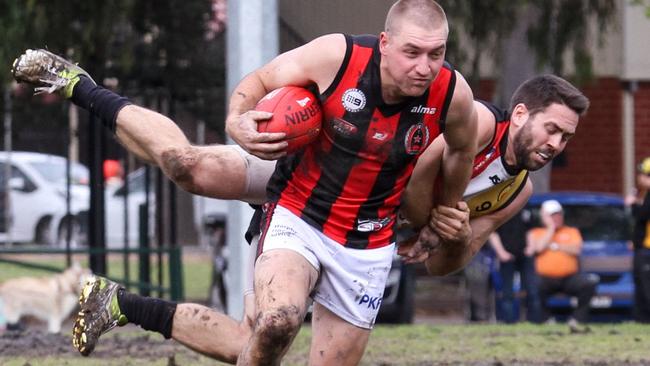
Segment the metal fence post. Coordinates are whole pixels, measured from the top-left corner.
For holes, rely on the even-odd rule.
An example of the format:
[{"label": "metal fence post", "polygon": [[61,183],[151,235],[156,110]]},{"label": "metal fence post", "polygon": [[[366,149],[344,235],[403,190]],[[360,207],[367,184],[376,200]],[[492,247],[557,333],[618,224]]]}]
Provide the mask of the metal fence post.
[{"label": "metal fence post", "polygon": [[88,119],[89,126],[88,130],[89,138],[88,150],[89,154],[90,182],[89,232],[88,239],[88,244],[90,255],[90,267],[94,274],[107,275],[106,259],[105,230],[104,215],[105,211],[104,202],[104,180],[103,169],[104,147],[105,146],[102,126],[97,122],[92,114],[89,114]]},{"label": "metal fence post", "polygon": [[139,291],[142,296],[150,296],[150,286],[151,282],[150,277],[150,259],[148,226],[149,228],[148,220],[148,204],[141,204],[139,207],[139,271]]},{"label": "metal fence post", "polygon": [[180,301],[184,300],[183,276],[181,259],[182,257],[182,251],[180,246],[173,246],[169,248],[170,293],[171,300],[176,301]]}]

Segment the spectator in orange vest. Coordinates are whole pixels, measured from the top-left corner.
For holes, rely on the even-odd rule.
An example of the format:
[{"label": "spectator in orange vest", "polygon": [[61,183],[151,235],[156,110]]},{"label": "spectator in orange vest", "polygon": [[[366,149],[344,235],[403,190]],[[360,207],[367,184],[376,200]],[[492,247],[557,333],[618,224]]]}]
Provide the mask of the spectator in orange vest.
[{"label": "spectator in orange vest", "polygon": [[572,331],[579,331],[578,323],[588,322],[590,302],[595,292],[596,286],[599,280],[596,275],[580,273],[579,266],[579,259],[583,241],[579,229],[564,225],[564,214],[563,209],[559,202],[553,199],[543,202],[540,211],[543,227],[530,230],[528,236],[529,245],[538,253],[536,260],[536,268],[540,281],[538,289],[544,314],[544,319],[548,319],[548,310],[547,301],[553,295],[559,293],[577,297],[578,304],[568,323]]}]

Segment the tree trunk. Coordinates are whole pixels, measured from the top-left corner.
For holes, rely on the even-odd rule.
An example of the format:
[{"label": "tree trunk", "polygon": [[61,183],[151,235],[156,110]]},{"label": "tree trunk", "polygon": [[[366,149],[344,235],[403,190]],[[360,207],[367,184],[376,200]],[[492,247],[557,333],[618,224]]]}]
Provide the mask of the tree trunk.
[{"label": "tree trunk", "polygon": [[[510,107],[509,105],[511,97],[519,85],[531,77],[536,74],[534,52],[529,48],[527,40],[526,32],[531,22],[535,19],[532,7],[526,7],[518,11],[521,13],[518,22],[510,35],[503,43],[501,61],[501,78],[500,78],[496,101],[498,105]],[[531,174],[531,179],[534,185],[534,192],[538,193],[550,191],[550,165]]]}]

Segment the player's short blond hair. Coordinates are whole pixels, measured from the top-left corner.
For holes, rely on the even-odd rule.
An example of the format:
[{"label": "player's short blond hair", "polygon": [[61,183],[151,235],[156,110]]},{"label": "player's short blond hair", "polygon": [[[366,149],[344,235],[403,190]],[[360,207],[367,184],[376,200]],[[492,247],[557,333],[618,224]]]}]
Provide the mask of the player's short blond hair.
[{"label": "player's short blond hair", "polygon": [[399,0],[392,5],[388,12],[385,23],[385,31],[389,33],[394,33],[399,32],[402,21],[406,20],[420,27],[427,28],[438,28],[443,25],[448,31],[448,26],[446,16],[444,10],[436,1],[430,0]]}]

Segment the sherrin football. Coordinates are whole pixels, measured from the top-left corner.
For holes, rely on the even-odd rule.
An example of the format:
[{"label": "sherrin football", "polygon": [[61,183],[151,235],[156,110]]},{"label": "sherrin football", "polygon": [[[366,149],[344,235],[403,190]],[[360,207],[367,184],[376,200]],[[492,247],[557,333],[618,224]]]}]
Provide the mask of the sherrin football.
[{"label": "sherrin football", "polygon": [[259,101],[255,109],[259,111],[273,112],[273,117],[268,120],[260,121],[257,128],[259,132],[282,132],[286,133],[285,141],[288,141],[287,154],[293,153],[301,149],[316,139],[320,133],[322,120],[321,106],[315,95],[305,88],[293,86],[286,86],[272,91]]}]

